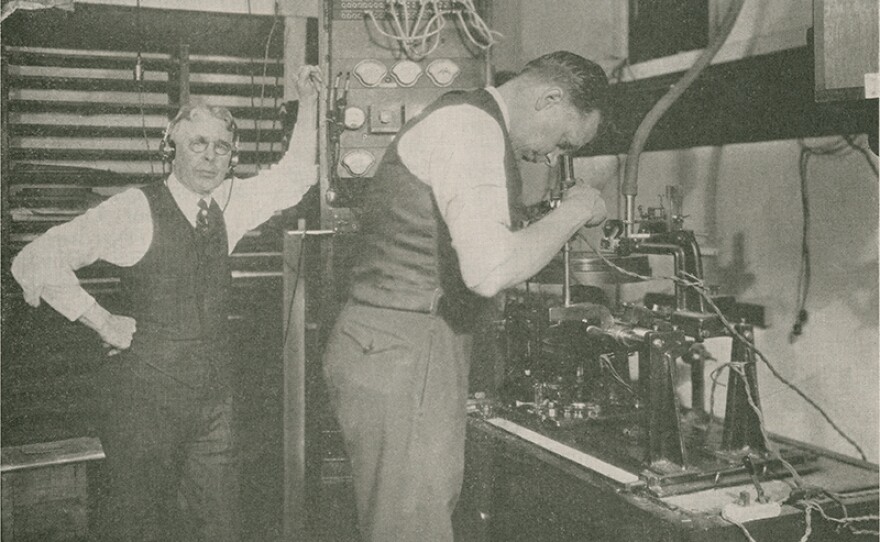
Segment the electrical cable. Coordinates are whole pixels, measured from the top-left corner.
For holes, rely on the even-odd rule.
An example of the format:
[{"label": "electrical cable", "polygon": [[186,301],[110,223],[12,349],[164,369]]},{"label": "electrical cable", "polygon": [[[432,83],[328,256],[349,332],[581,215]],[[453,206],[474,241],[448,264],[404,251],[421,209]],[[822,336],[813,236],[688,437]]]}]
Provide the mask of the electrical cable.
[{"label": "electrical cable", "polygon": [[[249,66],[250,84],[251,82],[250,95],[250,104],[252,113],[256,108],[256,100],[254,92],[254,88],[256,85],[254,70],[255,68],[253,55],[248,57]],[[255,153],[256,166],[257,170],[261,169],[260,157],[258,152]],[[246,0],[248,15],[253,15],[252,11],[251,0]],[[257,118],[254,116],[254,128],[256,132],[259,128]],[[258,149],[258,143],[257,145],[257,151]]]},{"label": "electrical cable", "polygon": [[796,318],[789,336],[789,342],[793,343],[803,332],[803,328],[808,319],[808,313],[806,307],[811,279],[811,264],[809,246],[810,208],[809,204],[807,174],[808,163],[811,153],[802,145],[799,160],[799,168],[802,211],[802,236],[800,269],[797,284],[797,291]]},{"label": "electrical cable", "polygon": [[724,315],[712,299],[708,290],[700,279],[685,273],[685,278],[679,277],[646,277],[621,268],[612,262],[594,246],[586,236],[579,232],[577,235],[602,259],[605,264],[623,274],[642,281],[669,280],[695,289],[708,304],[719,318],[719,320],[731,336],[740,341],[760,359],[770,371],[773,376],[793,391],[818,412],[833,429],[856,450],[863,461],[867,461],[867,457],[861,446],[844,431],[832,420],[825,410],[821,407],[794,384],[783,376],[778,370],[754,344],[740,334]]},{"label": "electrical cable", "polygon": [[742,532],[749,542],[757,542],[752,536],[748,530],[743,523],[739,521],[728,516],[722,508],[721,517],[726,521],[738,527]]},{"label": "electrical cable", "polygon": [[626,390],[631,395],[635,396],[636,393],[630,384],[623,379],[613,365],[607,354],[603,354],[599,356],[600,363],[610,374],[613,380],[614,380]]},{"label": "electrical cable", "polygon": [[710,378],[712,381],[712,385],[710,389],[709,419],[714,420],[715,394],[717,386],[727,387],[725,386],[727,385],[719,383],[719,378],[722,371],[727,368],[733,363],[740,363],[731,361],[732,362],[727,362],[715,368],[710,374]]},{"label": "electrical cable", "polygon": [[[621,268],[609,260],[595,248],[582,233],[576,234],[610,267],[623,274],[644,281],[666,279],[692,287],[705,299],[730,334],[749,348],[767,367],[773,376],[794,391],[819,413],[833,429],[856,449],[863,461],[867,460],[866,455],[859,445],[842,430],[819,405],[792,383],[783,377],[764,355],[753,343],[741,335],[727,319],[712,299],[702,281],[696,277],[686,274],[686,279],[679,277],[645,277]],[[791,475],[797,487],[806,487],[800,475],[790,462],[786,461],[775,447],[771,446],[762,412],[755,402],[745,376],[743,362],[732,361],[717,368],[711,373],[713,384],[710,396],[710,420],[714,414],[714,395],[720,371],[727,368],[737,373],[743,380],[748,403],[758,418],[760,430],[768,449]],[[867,534],[878,535],[876,531],[857,529],[851,525],[857,521],[876,521],[880,516],[866,516],[855,518],[848,518],[844,504],[838,501],[842,508],[844,515],[843,519],[828,517],[818,504],[814,502],[814,508],[819,509],[825,519],[844,525],[855,534]],[[721,517],[739,528],[750,542],[756,542],[744,524],[726,516],[722,510]],[[805,510],[806,530],[800,542],[805,542],[812,533],[810,507]],[[833,496],[831,492],[823,489],[823,493]]]},{"label": "electrical cable", "polygon": [[[459,0],[460,9],[441,11],[437,0],[421,0],[419,9],[415,18],[411,20],[409,8],[406,0],[389,0],[385,10],[386,19],[389,18],[393,33],[384,30],[374,12],[370,10],[364,11],[364,15],[371,21],[375,31],[382,36],[399,43],[408,58],[418,61],[430,55],[440,44],[440,33],[446,25],[446,15],[455,15],[460,23],[462,31],[471,43],[485,52],[498,42],[497,38],[503,38],[503,34],[491,29],[479,13],[473,0]],[[423,16],[429,5],[433,14],[422,27]],[[434,38],[432,45],[428,45],[430,38]]]},{"label": "electrical cable", "polygon": [[[472,21],[470,25],[465,20],[461,10],[455,11],[462,25],[462,28],[469,40],[476,46],[484,51],[489,49],[497,43],[496,35],[499,37],[504,37],[501,33],[491,30],[486,22],[479,14],[473,0],[462,0],[461,2],[465,7],[464,13],[466,13],[470,21]],[[469,26],[473,27],[483,41],[481,42],[474,38],[468,28]]]},{"label": "electrical cable", "polygon": [[[265,99],[266,81],[269,57],[269,50],[274,32],[280,19],[277,0],[275,4],[275,16],[266,41],[263,60],[263,67],[261,80],[260,101],[260,106],[257,113],[257,120],[255,121],[256,133],[256,146],[255,151],[257,155],[258,170],[262,163],[259,153],[259,149],[261,141],[261,123],[263,119],[263,111]],[[273,87],[273,114],[277,108],[277,88]],[[275,80],[277,82],[277,76]]]},{"label": "electrical cable", "polygon": [[[404,28],[409,26],[408,13],[405,3],[403,4],[406,11],[404,15],[405,19],[403,24],[393,7],[385,13],[390,16],[396,33],[390,33],[383,30],[376,17],[372,11],[365,11],[366,16],[372,21],[374,29],[381,35],[392,40],[399,42],[407,57],[413,60],[420,60],[433,52],[440,44],[440,33],[445,26],[446,22],[442,12],[433,0],[422,5],[417,21],[421,20],[421,13],[428,3],[432,3],[434,14],[425,24],[422,30],[418,30],[418,25],[414,25],[411,30]],[[433,44],[426,52],[423,48],[427,47],[428,40],[434,36]],[[423,50],[417,52],[416,47]],[[436,27],[431,31],[432,24]]]},{"label": "electrical cable", "polygon": [[[276,69],[273,81],[273,112],[272,121],[270,129],[271,133],[275,131],[278,118],[278,86],[280,74],[278,69]],[[281,14],[279,1],[275,0],[274,7],[275,10],[276,20],[281,20]],[[268,63],[268,58],[269,40],[267,40],[264,68],[264,78],[266,74],[266,67]],[[274,149],[274,138],[270,138],[269,155],[273,157]],[[271,31],[270,33],[270,38],[271,40]]]},{"label": "electrical cable", "polygon": [[856,143],[852,135],[843,135],[841,140],[821,146],[809,146],[801,139],[799,140],[800,150],[798,169],[800,182],[803,227],[802,225],[801,261],[797,284],[797,290],[795,320],[789,335],[789,342],[794,343],[802,334],[809,317],[806,307],[811,283],[811,262],[809,245],[810,209],[808,191],[808,169],[809,161],[812,156],[832,156],[839,157],[848,155],[854,151],[860,152],[867,159],[870,166],[875,167],[866,150]]},{"label": "electrical cable", "polygon": [[139,108],[140,108],[141,124],[143,138],[148,155],[151,176],[155,176],[155,172],[154,163],[147,134],[147,131],[145,117],[144,90],[142,82],[138,82]]},{"label": "electrical cable", "polygon": [[[821,504],[814,499],[804,499],[795,503],[805,507],[805,511],[812,510],[816,510],[822,518],[833,523],[844,526],[851,532],[856,535],[872,535],[877,536],[880,532],[873,530],[860,529],[853,527],[854,523],[869,521],[877,521],[880,516],[871,514],[872,515],[855,516],[851,517],[847,515],[845,505],[843,508],[844,514],[844,518],[836,518],[827,514]],[[843,505],[835,494],[825,491],[822,492],[830,497],[843,507]]]},{"label": "electrical cable", "polygon": [[878,176],[878,166],[875,162],[876,157],[863,147],[856,142],[854,136],[848,135],[843,137],[848,145],[854,150],[860,153],[864,157],[875,176]]},{"label": "electrical cable", "polygon": [[135,23],[136,27],[138,48],[134,76],[138,91],[141,125],[143,138],[148,155],[151,176],[155,176],[155,170],[146,128],[145,113],[142,57],[143,41],[141,13],[141,0],[137,0],[135,15]]},{"label": "electrical cable", "polygon": [[858,443],[839,427],[831,418],[825,410],[793,383],[784,377],[778,370],[752,342],[743,337],[727,319],[711,298],[707,288],[703,285],[702,281],[692,276],[688,276],[688,280],[677,279],[683,284],[694,288],[712,308],[725,328],[755,354],[765,365],[774,377],[792,390],[817,411],[834,430],[851,445],[855,448],[863,461],[867,461],[867,456]]}]

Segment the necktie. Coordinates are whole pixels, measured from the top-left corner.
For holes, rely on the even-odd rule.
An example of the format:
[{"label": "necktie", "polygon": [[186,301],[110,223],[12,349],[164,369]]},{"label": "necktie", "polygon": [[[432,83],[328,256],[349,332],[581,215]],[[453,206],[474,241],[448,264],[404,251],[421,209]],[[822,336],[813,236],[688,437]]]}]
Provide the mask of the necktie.
[{"label": "necktie", "polygon": [[207,236],[209,229],[209,207],[207,203],[204,199],[200,199],[198,203],[199,210],[196,219],[196,231],[203,237]]}]

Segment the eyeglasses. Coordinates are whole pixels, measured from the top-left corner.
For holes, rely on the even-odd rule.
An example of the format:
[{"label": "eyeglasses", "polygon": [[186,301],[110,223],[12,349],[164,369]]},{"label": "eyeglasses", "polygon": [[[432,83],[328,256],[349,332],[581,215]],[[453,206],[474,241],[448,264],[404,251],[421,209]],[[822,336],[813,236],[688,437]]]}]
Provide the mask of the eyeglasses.
[{"label": "eyeglasses", "polygon": [[[230,154],[233,149],[233,144],[229,142],[221,140],[213,142],[214,155],[223,156]],[[189,142],[188,147],[192,152],[199,153],[205,152],[211,142],[208,141],[202,138],[198,138]]]}]

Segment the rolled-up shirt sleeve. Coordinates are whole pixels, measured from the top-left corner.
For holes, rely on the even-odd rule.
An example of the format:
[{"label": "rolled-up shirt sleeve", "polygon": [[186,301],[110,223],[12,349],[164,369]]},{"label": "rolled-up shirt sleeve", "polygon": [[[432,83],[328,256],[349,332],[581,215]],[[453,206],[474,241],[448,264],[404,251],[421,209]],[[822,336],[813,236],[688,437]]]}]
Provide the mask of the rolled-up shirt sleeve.
[{"label": "rolled-up shirt sleeve", "polygon": [[277,212],[294,206],[299,203],[311,187],[317,183],[318,169],[316,164],[317,142],[317,104],[313,102],[300,105],[298,120],[288,149],[278,163],[261,172],[255,177],[245,180],[237,180],[230,185],[231,193],[226,197],[230,204],[224,212],[231,252],[244,235],[270,218]]},{"label": "rolled-up shirt sleeve", "polygon": [[289,160],[287,156],[278,163],[254,177],[247,179],[238,179],[230,185],[231,192],[228,197],[230,202],[228,208],[224,213],[231,252],[244,235],[270,218],[277,212],[294,206],[300,202],[305,194],[317,181],[318,170],[314,162],[295,158]]},{"label": "rolled-up shirt sleeve", "polygon": [[146,198],[140,190],[128,190],[111,198],[69,222],[52,228],[22,249],[13,261],[11,268],[12,274],[21,287],[26,301],[33,306],[39,305],[41,299],[71,321],[76,320],[96,302],[80,284],[74,271],[100,260],[126,267],[139,262],[152,242],[152,223]]}]

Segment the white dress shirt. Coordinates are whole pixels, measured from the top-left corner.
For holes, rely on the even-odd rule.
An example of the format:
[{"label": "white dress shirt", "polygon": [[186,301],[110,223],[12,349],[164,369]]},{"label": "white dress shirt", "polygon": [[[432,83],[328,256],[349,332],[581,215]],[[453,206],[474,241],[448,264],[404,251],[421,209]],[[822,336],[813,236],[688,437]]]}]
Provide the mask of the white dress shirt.
[{"label": "white dress shirt", "polygon": [[[51,229],[23,249],[12,263],[12,274],[22,287],[26,302],[36,307],[41,298],[69,320],[76,320],[97,303],[82,287],[74,272],[99,260],[124,267],[131,267],[142,259],[152,243],[153,228],[149,205],[143,192],[137,189],[129,189],[110,198],[75,219]],[[318,177],[315,166],[302,160],[297,153],[288,152],[278,164],[249,179],[227,179],[211,194],[224,212],[230,254],[245,233],[272,217],[275,212],[296,205]],[[166,181],[174,200],[194,227],[200,196],[186,189],[172,173]]]}]

